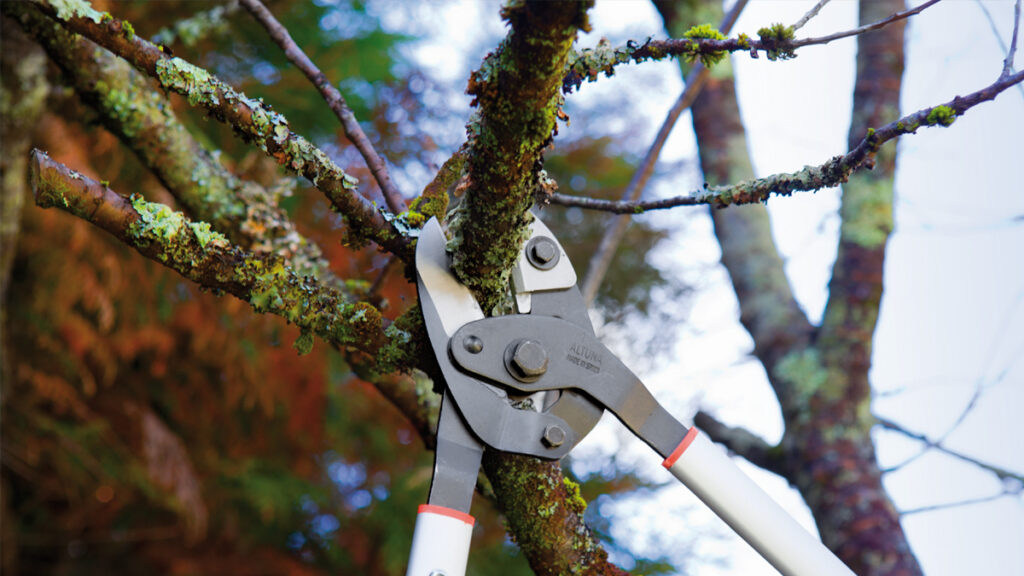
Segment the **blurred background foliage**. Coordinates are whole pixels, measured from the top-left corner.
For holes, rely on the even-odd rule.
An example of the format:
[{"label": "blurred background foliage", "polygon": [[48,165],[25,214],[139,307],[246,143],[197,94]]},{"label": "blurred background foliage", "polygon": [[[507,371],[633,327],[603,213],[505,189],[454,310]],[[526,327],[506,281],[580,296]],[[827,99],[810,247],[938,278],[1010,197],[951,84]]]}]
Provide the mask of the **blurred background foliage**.
[{"label": "blurred background foliage", "polygon": [[[4,164],[4,198],[21,198],[20,233],[4,240],[13,253],[3,296],[2,469],[2,569],[9,574],[324,574],[328,573],[403,574],[416,507],[425,500],[433,458],[401,414],[349,369],[341,355],[320,343],[301,359],[291,346],[299,332],[278,318],[258,315],[240,301],[207,293],[67,214],[34,208],[25,185],[24,163]],[[460,143],[464,113],[446,106],[446,96],[464,89],[434,80],[409,57],[419,31],[387,32],[366,2],[269,2],[269,6],[301,46],[341,90],[407,195],[414,196]],[[235,6],[185,1],[94,3],[133,23],[138,34],[158,39],[176,54],[207,68],[250,96],[264,99],[372,190],[372,179],[346,140],[328,106],[246,12]],[[63,84],[59,72],[6,17],[3,22],[4,95],[21,99],[30,75],[46,89],[44,114],[30,126],[5,102],[5,156],[35,146],[124,194],[135,192],[173,206],[174,200],[130,151],[96,123],[96,115]],[[340,244],[340,221],[307,182],[288,178],[268,159],[175,96],[175,111],[225,165],[247,179],[294,190],[282,203],[304,233],[318,241],[339,277],[374,282],[388,259],[372,249],[354,253]],[[647,254],[667,232],[633,224],[596,304],[606,328],[643,322],[653,336],[624,338],[640,356],[679,320],[659,313],[650,293],[677,300],[685,298],[685,289],[650,265]],[[612,138],[574,131],[547,156],[546,169],[565,189],[598,197],[618,198],[633,173],[636,156],[616,148]],[[478,519],[470,567],[482,574],[529,574],[492,505],[478,495],[473,512]],[[582,274],[608,222],[605,216],[548,208],[543,210]],[[579,479],[588,498],[642,488],[642,481],[622,472]],[[392,318],[415,301],[414,287],[393,270],[381,287]],[[635,558],[635,567],[651,574],[674,570],[660,559]],[[598,506],[587,512],[597,532],[608,537]],[[25,70],[26,53],[38,58],[36,70]]]}]

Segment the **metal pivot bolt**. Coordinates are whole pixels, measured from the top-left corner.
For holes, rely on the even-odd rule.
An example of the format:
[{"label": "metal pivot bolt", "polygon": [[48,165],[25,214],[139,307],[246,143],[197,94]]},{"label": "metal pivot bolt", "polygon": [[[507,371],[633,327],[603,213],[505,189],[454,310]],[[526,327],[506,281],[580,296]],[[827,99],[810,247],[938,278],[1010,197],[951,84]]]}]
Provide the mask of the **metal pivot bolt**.
[{"label": "metal pivot bolt", "polygon": [[506,352],[506,360],[510,374],[518,380],[524,382],[534,382],[547,372],[548,364],[548,354],[542,345],[531,340],[521,340],[511,344]]},{"label": "metal pivot bolt", "polygon": [[560,427],[556,425],[550,425],[545,430],[543,436],[543,441],[548,447],[555,448],[559,447],[564,443],[566,436],[565,431]]},{"label": "metal pivot bolt", "polygon": [[536,268],[542,270],[548,270],[554,267],[558,262],[560,258],[559,249],[553,240],[547,237],[541,236],[537,236],[530,240],[526,247],[526,253],[528,261]]}]

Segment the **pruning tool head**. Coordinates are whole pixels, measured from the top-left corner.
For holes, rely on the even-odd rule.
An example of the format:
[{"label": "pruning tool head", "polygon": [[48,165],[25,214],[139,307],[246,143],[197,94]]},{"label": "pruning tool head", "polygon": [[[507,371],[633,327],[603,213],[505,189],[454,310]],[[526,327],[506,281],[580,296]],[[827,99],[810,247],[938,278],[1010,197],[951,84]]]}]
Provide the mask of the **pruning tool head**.
[{"label": "pruning tool head", "polygon": [[[446,382],[446,391],[469,430],[485,445],[494,449],[552,459],[563,457],[592,429],[603,413],[602,406],[576,390],[551,387],[537,391],[530,390],[529,384],[538,381],[549,370],[548,350],[533,340],[528,333],[521,333],[499,351],[475,335],[460,331],[469,324],[483,320],[485,316],[472,292],[457,280],[451,270],[444,233],[438,221],[432,217],[421,230],[416,251],[419,297],[429,337]],[[565,252],[549,229],[538,219],[534,217],[530,238],[525,244],[512,276],[517,315],[558,317],[593,335],[593,331],[584,302],[576,286],[576,274]],[[464,355],[500,363],[511,380],[523,386],[514,386],[464,370],[453,360]]]}]

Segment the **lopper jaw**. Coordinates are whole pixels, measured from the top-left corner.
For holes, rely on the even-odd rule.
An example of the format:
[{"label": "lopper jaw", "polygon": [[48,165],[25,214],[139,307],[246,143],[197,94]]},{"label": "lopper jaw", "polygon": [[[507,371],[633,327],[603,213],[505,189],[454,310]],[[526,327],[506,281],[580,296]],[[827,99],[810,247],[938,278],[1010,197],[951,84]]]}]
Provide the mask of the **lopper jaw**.
[{"label": "lopper jaw", "polygon": [[[452,360],[460,354],[492,356],[493,347],[471,336],[452,338],[465,326],[484,319],[484,315],[472,293],[456,280],[450,269],[445,236],[437,219],[430,219],[420,233],[416,255],[419,295],[429,337],[446,383],[446,404],[456,407],[466,426],[482,444],[493,449],[551,459],[562,458],[590,431],[600,418],[604,409],[580,392],[550,387],[542,391],[503,386],[503,382],[465,371]],[[575,273],[564,251],[544,224],[535,218],[532,233],[513,275],[518,316],[561,317],[593,335],[593,330],[577,288]],[[522,334],[518,349],[509,350],[508,363],[504,359],[504,347],[500,367],[528,380],[532,377],[524,372],[545,371],[544,360],[530,357],[529,336]],[[534,410],[521,409],[529,400]]]}]

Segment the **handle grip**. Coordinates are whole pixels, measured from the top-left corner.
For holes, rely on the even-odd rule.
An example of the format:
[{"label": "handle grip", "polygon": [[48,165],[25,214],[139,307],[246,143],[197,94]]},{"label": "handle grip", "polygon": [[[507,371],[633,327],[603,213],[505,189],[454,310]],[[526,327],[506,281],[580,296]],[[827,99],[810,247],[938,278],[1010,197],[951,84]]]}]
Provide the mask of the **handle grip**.
[{"label": "handle grip", "polygon": [[679,447],[662,463],[673,475],[692,491],[763,557],[785,576],[855,576],[853,572],[846,566],[816,538],[812,536],[734,464],[724,452],[703,435],[698,434],[696,428],[691,428]]},{"label": "handle grip", "polygon": [[415,526],[409,564],[405,576],[464,576],[466,569],[472,531],[475,519],[468,514],[445,507],[427,504],[419,507]]}]

